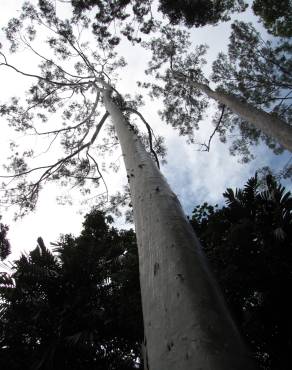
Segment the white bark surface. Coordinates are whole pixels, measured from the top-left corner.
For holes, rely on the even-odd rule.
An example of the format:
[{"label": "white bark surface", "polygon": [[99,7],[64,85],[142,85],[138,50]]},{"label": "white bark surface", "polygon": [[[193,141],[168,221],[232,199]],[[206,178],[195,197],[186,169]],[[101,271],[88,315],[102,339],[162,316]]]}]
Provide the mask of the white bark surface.
[{"label": "white bark surface", "polygon": [[208,96],[227,106],[235,113],[245,120],[252,124],[256,128],[260,130],[265,134],[279,142],[284,148],[292,152],[292,126],[288,124],[284,121],[262,110],[258,109],[247,103],[243,102],[233,95],[222,92],[214,91],[204,84],[193,81],[189,81],[188,83],[198,88]]},{"label": "white bark surface", "polygon": [[109,92],[105,90],[103,97],[105,106],[112,119],[121,145],[130,186],[138,244],[141,289],[147,356],[145,368],[152,370],[248,370],[253,369],[253,365],[230,316],[215,283],[208,270],[198,241],[182,210],[180,203],[138,138],[124,118],[120,110],[112,101]]}]

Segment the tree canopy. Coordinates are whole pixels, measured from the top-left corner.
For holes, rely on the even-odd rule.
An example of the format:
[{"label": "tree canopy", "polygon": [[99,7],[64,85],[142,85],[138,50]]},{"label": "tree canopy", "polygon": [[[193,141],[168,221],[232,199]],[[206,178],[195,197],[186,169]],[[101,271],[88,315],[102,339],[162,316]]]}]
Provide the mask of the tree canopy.
[{"label": "tree canopy", "polygon": [[292,37],[292,6],[291,1],[287,0],[276,1],[274,0],[254,0],[252,7],[255,14],[260,16],[261,20],[270,33],[276,36],[288,37]]},{"label": "tree canopy", "polygon": [[171,24],[175,25],[180,23],[190,27],[194,26],[199,27],[210,24],[214,25],[221,21],[225,21],[230,20],[230,14],[236,12],[240,12],[245,10],[247,6],[246,2],[242,0],[224,0],[220,1],[206,0],[194,0],[196,1],[181,0],[177,1],[173,0],[160,0],[159,8],[158,9],[169,18]]},{"label": "tree canopy", "polygon": [[[164,105],[160,116],[168,123],[179,130],[180,135],[186,135],[190,142],[194,142],[195,133],[206,114],[206,108],[210,105],[207,95],[218,101],[218,110],[213,119],[215,129],[213,135],[218,131],[221,141],[226,142],[228,136],[235,137],[231,143],[230,148],[231,154],[239,154],[245,163],[253,157],[250,146],[264,140],[277,154],[283,152],[283,146],[272,134],[268,135],[247,119],[243,119],[234,109],[224,103],[228,97],[237,103],[244,103],[243,107],[263,114],[261,122],[267,119],[266,113],[280,120],[279,124],[291,131],[290,123],[291,119],[291,59],[290,52],[291,46],[288,39],[275,46],[269,41],[264,41],[251,25],[243,22],[235,22],[232,26],[228,57],[221,52],[213,65],[212,82],[217,84],[215,91],[209,88],[209,81],[203,72],[206,61],[207,45],[198,45],[190,51],[190,37],[188,33],[180,29],[165,27],[161,28],[161,34],[145,44],[152,52],[152,56],[147,73],[155,77],[154,82],[141,84],[144,88],[149,88],[152,97],[162,97]],[[197,143],[205,150],[210,150],[210,141],[208,144]]]},{"label": "tree canopy", "polygon": [[[147,1],[139,0],[130,1],[130,0],[107,1],[103,0],[71,0],[76,14],[80,14],[85,11],[90,9],[97,10],[95,18],[94,28],[95,32],[101,32],[115,21],[123,21],[127,25],[123,28],[123,32],[130,40],[137,41],[141,39],[133,38],[133,34],[135,30],[132,23],[137,22],[139,31],[146,34],[155,30],[155,22],[159,20],[154,18],[156,3],[152,0]],[[221,21],[226,21],[230,19],[230,14],[244,11],[248,4],[243,0],[222,0],[218,1],[208,0],[176,0],[159,0],[157,10],[169,20],[172,25],[182,24],[188,27],[198,27],[210,24],[214,25]]]},{"label": "tree canopy", "polygon": [[[9,174],[4,176],[5,184],[12,179],[15,186],[6,187],[5,197],[13,204],[20,204],[22,214],[34,208],[40,191],[46,182],[57,181],[63,185],[80,186],[82,194],[90,194],[92,187],[104,184],[104,194],[107,198],[107,190],[97,158],[92,152],[93,148],[99,149],[101,155],[118,144],[112,125],[107,129],[108,137],[101,143],[97,143],[97,138],[108,114],[98,109],[102,103],[99,90],[106,81],[112,85],[115,100],[126,114],[127,119],[134,115],[141,118],[147,129],[148,138],[144,140],[153,156],[157,161],[157,154],[164,155],[163,139],[152,140],[152,129],[137,110],[142,103],[142,97],[121,97],[115,86],[118,68],[123,68],[127,62],[114,51],[115,43],[111,34],[96,33],[92,40],[96,45],[95,51],[91,49],[90,42],[82,40],[92,21],[84,15],[73,16],[70,20],[57,17],[53,3],[48,0],[40,0],[38,8],[25,1],[20,17],[10,20],[5,30],[11,52],[17,52],[20,45],[40,60],[38,72],[28,73],[10,62],[4,46],[1,50],[2,66],[34,80],[25,97],[13,97],[10,102],[0,105],[0,114],[6,117],[11,127],[18,131],[41,138],[48,151],[58,143],[64,152],[50,163],[33,161],[35,154],[30,146],[21,152],[14,141],[10,146],[12,153],[5,167]],[[275,48],[271,43],[262,41],[259,34],[243,23],[236,23],[233,27],[228,56],[220,55],[214,66],[213,81],[217,82],[218,90],[234,94],[240,99],[271,113],[286,123],[291,117],[290,94],[290,45],[288,41]],[[146,45],[154,53],[148,72],[155,77],[153,84],[141,82],[140,86],[151,88],[151,97],[163,97],[162,117],[191,142],[195,142],[194,133],[205,116],[209,101],[202,90],[173,75],[173,69],[181,72],[192,82],[207,84],[208,80],[203,71],[207,46],[199,45],[190,53],[189,35],[182,30],[162,26],[159,36]],[[283,148],[274,138],[251,126],[219,102],[214,121],[215,128],[208,144],[199,143],[201,150],[209,150],[212,137],[218,132],[222,141],[226,141],[228,134],[241,134],[231,142],[231,154],[241,154],[243,162],[253,158],[248,146],[263,139],[278,154]],[[130,6],[128,1],[119,3],[102,2],[100,16],[104,15],[103,6],[115,17],[118,13],[122,18],[124,13],[117,10],[114,6]],[[35,45],[41,40],[47,47],[45,56]],[[81,8],[91,7],[91,3],[80,3]],[[246,42],[253,49],[245,48]],[[109,28],[104,26],[104,33]],[[141,1],[141,7],[146,5]]]},{"label": "tree canopy", "polygon": [[[148,33],[155,30],[155,23],[159,17],[154,17],[155,2],[152,0],[146,1],[136,0],[132,1],[128,0],[119,0],[114,2],[101,0],[71,0],[72,5],[76,14],[80,14],[88,10],[92,10],[96,11],[94,28],[96,32],[100,32],[109,35],[107,27],[116,21],[124,21],[126,25],[123,29],[124,34],[131,40],[140,42],[140,38],[133,38],[134,30],[133,25],[133,20],[140,24],[139,29],[142,33]],[[230,20],[230,14],[246,11],[248,4],[245,0],[222,0],[218,1],[210,0],[159,0],[157,7],[157,11],[168,19],[171,25],[184,25],[188,27],[201,27],[207,25],[215,25],[219,22]],[[253,0],[251,3],[252,10],[260,19],[267,30],[275,36],[280,36],[287,37],[291,36],[291,20],[292,10],[290,0],[285,0],[280,2],[275,0]],[[44,3],[44,0],[40,0],[40,4]]]},{"label": "tree canopy", "polygon": [[[57,17],[53,4],[49,1],[41,1],[39,8],[28,2],[23,5],[21,15],[10,20],[5,30],[11,53],[16,53],[21,46],[39,59],[38,72],[29,73],[11,64],[3,48],[0,53],[2,59],[0,66],[11,70],[31,79],[32,83],[25,96],[13,97],[6,103],[0,105],[0,114],[7,118],[9,124],[15,131],[38,137],[48,148],[41,154],[52,153],[55,159],[49,158],[44,159],[44,163],[39,163],[31,145],[20,151],[18,144],[12,141],[10,145],[11,155],[4,167],[11,174],[0,176],[5,179],[4,189],[11,178],[15,185],[6,187],[5,197],[13,204],[18,204],[22,210],[21,214],[33,209],[37,201],[39,192],[47,181],[57,181],[63,185],[79,186],[83,195],[89,194],[93,188],[103,184],[104,188],[101,199],[108,199],[108,192],[96,152],[101,156],[106,152],[110,152],[119,144],[112,125],[107,126],[107,136],[97,144],[97,140],[102,127],[109,116],[108,112],[103,111],[101,92],[105,85],[110,87],[115,101],[125,114],[126,118],[135,130],[135,122],[129,116],[136,115],[145,124],[146,134],[141,133],[141,138],[145,143],[154,159],[158,162],[158,155],[164,156],[163,139],[158,136],[152,139],[152,129],[137,109],[142,103],[142,96],[121,96],[115,87],[118,69],[126,65],[125,60],[116,53],[110,40],[96,36],[91,41],[96,42],[96,49],[91,49],[88,39],[82,40],[90,24],[90,19],[86,17],[66,19]],[[46,56],[34,46],[34,42],[42,42],[48,46]],[[49,150],[57,144],[62,148],[62,155],[58,157],[60,150]],[[116,169],[113,163],[108,166]]]},{"label": "tree canopy", "polygon": [[291,347],[292,343],[290,314],[292,307],[287,295],[291,289],[292,283],[291,275],[292,269],[292,200],[291,193],[287,191],[269,175],[261,180],[257,175],[248,180],[244,188],[233,190],[228,188],[224,194],[226,205],[221,208],[215,207],[205,203],[195,208],[193,214],[191,222],[201,240],[204,249],[231,310],[261,369],[285,370],[290,362]]},{"label": "tree canopy", "polygon": [[135,233],[131,230],[119,231],[111,226],[112,218],[98,211],[93,211],[85,217],[81,234],[77,239],[69,235],[63,236],[53,252],[46,248],[41,238],[38,239],[38,245],[33,251],[14,262],[14,270],[10,278],[1,274],[0,292],[1,296],[0,353],[0,365],[2,369],[16,370],[35,369],[96,369],[127,370],[140,368],[141,364],[140,353],[143,336],[143,326],[139,285],[138,260]]},{"label": "tree canopy", "polygon": [[[291,43],[289,39],[280,40],[276,43],[269,40],[264,40],[251,24],[240,22],[235,22],[232,26],[232,32],[230,36],[230,42],[228,46],[228,54],[220,53],[213,64],[213,68],[212,81],[218,84],[218,88],[226,92],[231,93],[252,104],[282,118],[289,124],[292,117],[291,94],[292,90],[291,55]],[[248,127],[248,123],[235,116],[231,111],[225,117],[219,130],[221,140],[226,142],[226,132],[233,132],[238,127],[241,133],[241,137],[233,142],[230,149],[232,153],[241,153],[244,157],[249,158],[251,154],[249,150],[249,145],[253,143],[258,143],[262,138],[270,148],[276,153],[281,152],[281,147],[271,138],[254,128]]]},{"label": "tree canopy", "polygon": [[[25,1],[19,17],[11,20],[5,30],[11,52],[16,52],[21,44],[40,60],[38,71],[29,73],[11,63],[7,53],[1,50],[1,67],[30,78],[34,81],[26,95],[19,98],[13,97],[10,102],[0,106],[0,112],[16,131],[49,139],[44,154],[56,144],[60,145],[47,162],[39,164],[31,147],[21,152],[14,141],[10,144],[12,154],[6,166],[5,195],[14,204],[19,204],[23,213],[34,209],[40,191],[46,182],[58,180],[62,185],[80,186],[82,194],[89,194],[93,186],[103,183],[107,194],[107,187],[95,155],[116,146],[118,138],[112,126],[107,127],[108,136],[100,146],[96,140],[109,114],[114,119],[116,132],[124,146],[130,148],[126,163],[128,182],[135,187],[131,189],[140,231],[145,231],[143,213],[137,214],[143,207],[144,197],[149,194],[156,199],[147,209],[148,217],[156,212],[159,238],[156,239],[160,253],[154,248],[141,258],[144,269],[144,290],[143,302],[149,311],[148,324],[154,318],[155,331],[146,326],[149,336],[158,335],[157,324],[163,321],[163,330],[159,334],[163,338],[165,332],[170,340],[173,333],[184,329],[179,320],[168,321],[175,312],[174,305],[168,305],[169,310],[162,313],[160,303],[172,302],[167,293],[169,286],[178,288],[176,304],[182,292],[186,309],[185,322],[190,317],[197,323],[192,304],[201,300],[208,301],[208,316],[217,322],[211,327],[205,320],[202,331],[213,339],[212,330],[217,334],[223,334],[243,358],[249,360],[242,348],[240,339],[222,303],[218,298],[216,287],[208,281],[209,276],[200,259],[202,254],[178,247],[191,244],[188,238],[180,238],[189,229],[194,246],[197,241],[181,210],[178,202],[151,159],[155,159],[159,167],[158,159],[154,147],[152,129],[137,109],[142,103],[141,95],[134,98],[120,95],[116,87],[116,70],[125,66],[125,61],[115,53],[114,48],[119,42],[119,37],[109,31],[108,25],[116,20],[124,22],[123,4],[100,2],[104,7],[98,15],[93,38],[96,48],[92,50],[88,37],[83,41],[82,33],[89,28],[91,20],[78,12],[71,19],[57,18],[54,1],[40,0],[38,8]],[[206,46],[198,46],[193,54],[188,52],[188,38],[184,32],[170,27],[162,27],[162,36],[148,44],[155,54],[148,72],[153,73],[156,80],[151,86],[142,82],[139,86],[152,87],[152,97],[163,96],[166,104],[164,116],[193,142],[193,130],[202,119],[208,102],[204,94],[227,96],[227,92],[220,85],[215,93],[207,86],[208,82],[202,70]],[[85,318],[80,312],[86,297],[82,295],[87,289],[82,286],[82,293],[74,297],[77,288],[73,283],[74,289],[66,288],[70,293],[70,305],[77,305],[77,315],[61,305],[61,313],[56,320],[56,325],[48,325],[49,311],[42,319],[41,334],[36,326],[31,329],[37,335],[32,338],[20,335],[18,340],[30,348],[21,358],[26,361],[31,353],[36,354],[36,367],[62,362],[66,367],[69,361],[62,357],[62,353],[69,353],[68,342],[78,346],[76,354],[85,349],[83,344],[90,345],[85,350],[92,354],[89,367],[97,361],[104,367],[111,363],[112,368],[133,368],[138,355],[133,347],[138,345],[136,340],[119,342],[114,334],[105,333],[107,342],[100,343],[99,332],[91,332],[87,319],[98,324],[101,332],[108,323],[107,317],[110,307],[105,308],[96,297],[90,303],[91,313]],[[60,249],[67,245],[72,246],[76,241],[69,237],[59,248],[57,258],[47,250],[42,240],[38,241],[39,247],[28,256],[22,256],[18,263],[17,269],[24,267],[24,272],[15,274],[10,280],[3,276],[4,303],[9,302],[9,294],[17,294],[14,302],[3,307],[4,315],[11,313],[17,324],[17,315],[9,309],[20,302],[24,303],[23,313],[28,314],[34,305],[56,304],[56,296],[51,296],[52,290],[61,295],[59,286],[53,286],[64,266],[67,274],[67,254]],[[40,295],[38,300],[29,298],[29,305],[20,299],[25,291],[21,280],[17,291],[17,279],[33,275],[25,272],[28,265],[38,277],[34,281],[34,288]],[[137,135],[138,131],[130,115],[136,115],[146,127],[150,157],[145,151]],[[176,215],[174,224],[180,220],[183,227],[168,237],[167,232],[170,228],[163,218],[173,211]],[[94,281],[94,288],[103,292],[110,286],[108,294],[112,294],[112,275],[106,273],[102,280]],[[198,283],[202,288],[198,296],[182,288],[183,281],[181,271],[186,272],[189,282]],[[163,278],[157,291],[164,294],[163,299],[155,299],[155,280],[159,266],[169,284],[163,291]],[[144,8],[143,2],[139,2],[139,7],[132,11],[143,20],[145,14],[150,14],[149,29],[145,26],[145,34],[155,26],[150,10]],[[218,130],[230,112],[225,112],[227,106],[219,100],[220,116],[214,132]],[[168,245],[176,246],[172,255],[173,269],[160,265],[170,254],[167,250]],[[120,30],[129,40],[140,41],[133,34],[134,30],[126,24]],[[152,222],[140,242],[149,245],[156,220]],[[1,347],[5,356],[14,346],[14,339],[8,336],[8,342]],[[171,351],[174,343],[170,341],[159,348],[159,354]],[[201,280],[197,279],[190,266],[190,261],[194,262],[201,272]],[[35,46],[40,36],[47,46],[41,51]],[[90,276],[84,280],[89,286],[94,275],[89,265]],[[152,349],[163,340],[152,340],[148,346]],[[267,119],[273,114],[253,109]],[[49,280],[48,284],[40,287],[40,283],[52,275],[54,281]],[[201,362],[206,361],[205,348],[200,350]],[[229,355],[224,347],[220,361],[224,361]],[[275,116],[289,114],[289,107],[280,114],[275,110]],[[33,311],[33,321],[42,314],[38,311]],[[242,96],[232,96],[233,101],[242,102]],[[282,69],[286,70],[286,59],[281,57]],[[215,363],[218,358],[216,352],[209,363]],[[75,324],[73,329],[68,327],[68,318]],[[93,340],[98,341],[97,351],[93,350]],[[76,357],[73,366],[78,367],[81,361]],[[140,163],[135,162],[134,153],[139,154]],[[276,235],[285,235],[281,226]],[[151,256],[158,257],[153,267]],[[289,99],[289,91],[280,104]],[[181,266],[182,255],[188,261]],[[171,352],[182,354],[176,347]],[[202,305],[198,305],[198,316],[202,310]],[[217,311],[221,315],[224,320],[218,320]],[[193,335],[193,324],[188,336]],[[216,344],[223,346],[225,339]],[[105,8],[109,6],[110,13],[106,13]],[[153,187],[155,181],[159,182],[159,186]],[[83,260],[78,254],[78,264]],[[102,259],[98,265],[108,262]],[[80,327],[86,320],[85,329]],[[169,69],[164,68],[165,63],[169,64]],[[196,361],[195,351],[191,354]],[[83,299],[78,306],[80,295]],[[170,329],[168,323],[175,324]],[[288,127],[283,119],[283,126]],[[98,244],[99,236],[94,242]],[[147,190],[138,194],[141,189]],[[285,52],[290,48],[285,46]]]},{"label": "tree canopy", "polygon": [[[218,88],[233,94],[253,106],[274,114],[287,122],[291,122],[291,85],[290,81],[291,73],[291,46],[288,39],[280,42],[275,47],[273,41],[264,41],[251,25],[235,22],[229,47],[229,56],[227,57],[221,53],[214,65],[214,71],[212,79],[217,84]],[[246,10],[247,4],[243,1],[178,1],[160,0],[158,10],[167,17],[172,25],[183,24],[189,27],[194,26],[198,27],[228,20],[231,13]],[[277,154],[283,150],[282,146],[271,135],[267,135],[255,127],[251,127],[247,121],[241,118],[219,105],[219,112],[214,119],[214,124],[222,142],[226,141],[226,136],[238,136],[230,145],[230,154],[239,154],[244,162],[254,158],[251,147],[263,141]],[[164,100],[165,106],[163,117],[175,127],[179,128],[180,133],[187,135],[189,140],[193,130],[198,128],[198,123],[203,117],[207,106],[205,101],[195,98],[189,99],[190,89],[184,87],[181,91],[172,83],[165,86],[165,94],[169,96]],[[255,0],[252,4],[252,9],[260,18],[267,29],[276,36],[289,36],[291,12],[291,2],[287,1],[280,2],[272,0],[266,2]],[[101,1],[91,0],[87,1],[71,1],[77,12],[94,7],[98,8],[97,19],[102,19],[102,15],[110,12],[112,16],[100,22],[111,24],[116,16],[111,3],[106,6]],[[127,1],[117,1],[116,6],[127,9],[132,7],[134,14],[141,5],[140,1],[131,2]],[[184,68],[189,67],[184,73],[188,74],[188,69],[197,71],[202,67],[197,65],[192,58],[185,58]],[[151,10],[152,2],[145,4],[144,13],[137,16],[137,22],[141,23],[145,16],[151,12],[151,19],[154,20]],[[201,146],[203,150],[210,150],[210,142]],[[168,87],[175,94],[173,100],[168,93]],[[163,92],[159,94],[156,88],[155,96],[163,96]],[[159,37],[163,37],[163,33],[154,41],[159,43]],[[200,81],[199,75],[194,77]],[[181,53],[186,54],[187,48]],[[196,97],[200,97],[197,90]]]}]

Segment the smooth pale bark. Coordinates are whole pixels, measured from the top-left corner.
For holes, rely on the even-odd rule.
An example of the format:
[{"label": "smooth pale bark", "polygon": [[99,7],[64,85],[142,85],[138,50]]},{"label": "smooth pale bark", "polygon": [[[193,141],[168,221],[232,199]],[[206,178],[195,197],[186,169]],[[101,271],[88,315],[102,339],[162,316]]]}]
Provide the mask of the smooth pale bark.
[{"label": "smooth pale bark", "polygon": [[138,244],[141,291],[147,354],[146,359],[146,370],[253,370],[253,365],[222,299],[215,282],[210,274],[200,248],[199,242],[182,210],[180,203],[137,136],[127,123],[122,113],[112,100],[109,91],[104,91],[103,100],[115,126],[122,150],[130,186]]},{"label": "smooth pale bark", "polygon": [[238,98],[230,94],[224,93],[225,92],[214,91],[207,85],[191,80],[187,79],[187,83],[201,90],[209,97],[214,99],[230,108],[235,113],[268,136],[273,138],[279,142],[284,148],[292,152],[292,126],[288,124],[284,121],[262,110],[255,108],[251,104],[243,102]]}]

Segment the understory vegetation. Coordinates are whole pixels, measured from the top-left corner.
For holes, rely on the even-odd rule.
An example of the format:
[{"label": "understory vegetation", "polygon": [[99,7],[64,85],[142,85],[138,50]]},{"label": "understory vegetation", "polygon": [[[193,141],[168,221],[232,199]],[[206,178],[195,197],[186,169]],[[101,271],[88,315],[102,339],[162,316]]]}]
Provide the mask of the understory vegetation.
[{"label": "understory vegetation", "polygon": [[[31,369],[142,369],[143,323],[139,279],[138,254],[134,230],[118,230],[112,226],[113,218],[99,211],[93,211],[85,217],[80,237],[64,235],[56,245],[46,248],[42,239],[38,238],[38,247],[15,261],[11,273],[2,274],[0,288],[1,297],[0,352],[0,364],[2,369],[20,370]],[[190,222],[200,239],[208,260],[227,301],[232,314],[260,369],[271,370],[285,370],[289,359],[292,343],[290,319],[291,305],[287,295],[292,287],[292,198],[290,193],[271,176],[259,179],[257,175],[248,180],[244,187],[236,190],[228,189],[224,192],[225,205],[220,207],[204,203],[195,207]]]}]

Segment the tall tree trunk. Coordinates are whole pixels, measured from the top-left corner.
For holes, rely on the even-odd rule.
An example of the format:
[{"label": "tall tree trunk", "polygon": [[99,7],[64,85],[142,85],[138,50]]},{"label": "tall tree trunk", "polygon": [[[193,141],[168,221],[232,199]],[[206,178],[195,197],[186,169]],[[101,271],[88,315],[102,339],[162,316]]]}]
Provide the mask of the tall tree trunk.
[{"label": "tall tree trunk", "polygon": [[284,148],[292,152],[292,126],[288,124],[284,121],[262,110],[255,108],[250,104],[242,101],[234,95],[212,90],[209,86],[206,85],[187,78],[187,82],[188,84],[197,88],[204,92],[207,96],[214,99],[230,108],[234,113],[238,115],[268,136],[273,138],[279,142]]},{"label": "tall tree trunk", "polygon": [[112,100],[109,91],[104,91],[103,96],[104,104],[112,119],[120,142],[130,186],[138,244],[141,291],[147,354],[146,368],[152,370],[248,370],[253,369],[253,365],[222,299],[215,282],[211,276],[202,255],[199,242],[182,210],[180,203],[137,136],[127,122],[121,111]]}]

